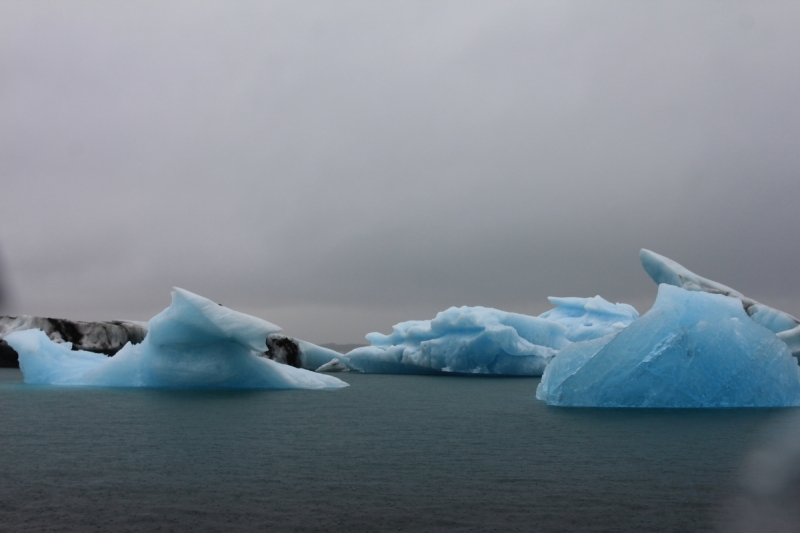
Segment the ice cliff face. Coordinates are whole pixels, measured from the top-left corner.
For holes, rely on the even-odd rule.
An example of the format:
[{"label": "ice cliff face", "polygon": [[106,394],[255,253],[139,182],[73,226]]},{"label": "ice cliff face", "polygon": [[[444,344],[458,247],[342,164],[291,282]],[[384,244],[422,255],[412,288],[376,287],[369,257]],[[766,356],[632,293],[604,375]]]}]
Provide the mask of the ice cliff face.
[{"label": "ice cliff face", "polygon": [[11,317],[3,315],[0,319],[0,367],[18,367],[17,354],[3,339],[11,333],[28,329],[40,329],[53,341],[59,343],[71,343],[73,349],[93,352],[109,355],[115,354],[128,342],[135,344],[141,343],[147,332],[146,324],[128,321],[111,321],[95,322],[73,321],[61,319],[26,316]]},{"label": "ice cliff face", "polygon": [[410,321],[395,325],[391,334],[370,333],[366,337],[372,346],[358,348],[338,358],[340,362],[351,369],[371,373],[441,374],[449,373],[524,376],[539,376],[553,357],[574,340],[592,339],[619,331],[639,316],[635,309],[624,304],[612,304],[599,297],[591,298],[550,298],[558,307],[538,317],[506,312],[486,307],[453,307],[440,313],[432,320]]},{"label": "ice cliff face", "polygon": [[664,283],[692,291],[701,291],[716,294],[720,294],[738,299],[746,312],[751,319],[773,332],[788,345],[794,357],[800,357],[800,320],[786,313],[760,303],[723,284],[698,276],[673,260],[642,248],[640,252],[640,260],[645,270],[652,279],[658,284]]},{"label": "ice cliff face", "polygon": [[332,389],[348,386],[338,379],[276,362],[262,356],[269,336],[278,332],[280,328],[266,321],[228,309],[188,291],[176,288],[173,292],[171,305],[148,322],[148,333],[140,344],[127,344],[112,358],[82,350],[72,351],[70,343],[54,343],[42,330],[32,329],[9,334],[5,340],[18,352],[20,366],[26,383],[54,385],[224,389]]},{"label": "ice cliff face", "polygon": [[800,405],[800,368],[785,344],[767,329],[750,319],[737,298],[683,289],[662,283],[654,308],[619,333],[591,341],[575,343],[564,349],[547,368],[537,391],[537,397],[551,405],[605,407],[768,407]]}]

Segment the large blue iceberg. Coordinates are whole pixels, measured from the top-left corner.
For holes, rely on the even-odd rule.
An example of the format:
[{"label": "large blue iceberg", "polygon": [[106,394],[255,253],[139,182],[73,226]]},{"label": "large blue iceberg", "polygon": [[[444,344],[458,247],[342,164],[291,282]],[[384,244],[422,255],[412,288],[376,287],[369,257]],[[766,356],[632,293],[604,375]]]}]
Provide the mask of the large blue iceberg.
[{"label": "large blue iceberg", "polygon": [[19,364],[26,383],[35,384],[122,387],[195,388],[210,389],[335,389],[348,385],[338,379],[274,361],[262,356],[267,346],[267,339],[281,330],[278,326],[257,318],[231,310],[190,292],[177,288],[172,291],[172,303],[168,308],[150,320],[146,337],[140,344],[126,344],[114,357],[88,352],[71,350],[71,343],[54,343],[42,330],[34,329],[11,333],[4,339],[19,353]]},{"label": "large blue iceberg", "polygon": [[750,319],[738,298],[704,292],[691,291],[661,283],[653,308],[620,332],[597,339],[572,344],[562,350],[547,368],[537,390],[537,398],[558,406],[621,407],[656,407],[663,408],[686,407],[771,407],[800,405],[800,367],[786,345],[774,333]]},{"label": "large blue iceberg", "polygon": [[440,313],[432,320],[407,321],[395,325],[391,334],[370,333],[365,337],[371,342],[370,346],[358,348],[339,358],[340,363],[353,370],[372,373],[451,374],[481,374],[519,376],[540,376],[551,359],[574,340],[592,339],[619,331],[639,316],[633,307],[623,304],[612,304],[599,297],[592,298],[550,298],[557,308],[537,317],[482,307],[453,307]]}]

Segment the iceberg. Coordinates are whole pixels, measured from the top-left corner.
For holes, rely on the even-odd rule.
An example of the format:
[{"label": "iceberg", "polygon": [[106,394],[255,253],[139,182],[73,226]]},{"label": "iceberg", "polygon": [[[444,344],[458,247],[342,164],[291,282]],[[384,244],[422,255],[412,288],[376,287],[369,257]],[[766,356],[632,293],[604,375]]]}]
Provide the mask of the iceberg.
[{"label": "iceberg", "polygon": [[601,338],[572,344],[562,350],[546,369],[537,390],[537,397],[550,405],[596,407],[654,407],[663,408],[686,407],[707,408],[730,407],[771,407],[800,405],[800,367],[786,345],[773,332],[749,318],[738,297],[689,290],[661,283],[654,307],[625,329]]},{"label": "iceberg", "polygon": [[281,331],[279,327],[264,320],[231,310],[183,289],[175,288],[172,293],[172,305],[149,321],[147,334],[140,344],[128,343],[113,357],[74,349],[71,342],[55,343],[40,329],[11,332],[5,339],[17,352],[25,383],[47,385],[221,389],[335,389],[348,385],[333,377],[279,363],[262,356],[269,336]]},{"label": "iceberg", "polygon": [[558,307],[537,317],[482,307],[453,307],[437,314],[433,320],[419,320],[403,322],[395,325],[390,335],[373,332],[365,337],[372,345],[355,349],[338,358],[349,369],[370,373],[442,374],[481,374],[515,376],[540,376],[551,359],[562,349],[576,340],[597,338],[622,329],[638,317],[636,310],[624,304],[613,305],[598,296],[593,298],[549,298]]},{"label": "iceberg", "polygon": [[699,291],[723,295],[738,299],[746,312],[751,319],[774,333],[787,344],[795,357],[800,357],[800,320],[789,314],[762,304],[723,284],[702,277],[692,272],[673,260],[643,248],[640,252],[640,259],[643,267],[656,284],[664,283],[682,288],[691,291]]}]

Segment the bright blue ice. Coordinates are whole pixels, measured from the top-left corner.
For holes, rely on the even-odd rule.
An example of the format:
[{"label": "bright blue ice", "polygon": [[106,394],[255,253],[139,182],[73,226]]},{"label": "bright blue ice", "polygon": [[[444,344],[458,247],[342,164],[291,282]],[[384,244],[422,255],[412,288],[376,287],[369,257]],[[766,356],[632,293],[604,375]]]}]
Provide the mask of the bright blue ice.
[{"label": "bright blue ice", "polygon": [[149,321],[147,335],[140,345],[127,344],[113,357],[81,351],[71,351],[69,344],[55,344],[40,330],[17,331],[4,338],[19,354],[20,367],[26,383],[52,385],[224,389],[334,389],[348,385],[333,377],[281,364],[259,356],[266,348],[266,339],[269,334],[281,331],[279,327],[260,319],[228,309],[198,295],[176,288],[172,293],[172,305]]},{"label": "bright blue ice", "polygon": [[746,312],[752,320],[773,332],[788,345],[793,355],[800,358],[800,320],[789,314],[760,303],[725,285],[698,275],[673,260],[643,248],[640,252],[640,259],[643,267],[651,278],[658,284],[664,283],[680,287],[687,290],[700,291],[724,295],[739,299]]},{"label": "bright blue ice", "polygon": [[773,332],[750,320],[738,298],[686,290],[661,283],[656,301],[652,309],[619,333],[586,342],[574,343],[560,352],[547,368],[537,391],[537,397],[550,405],[604,407],[763,407],[800,405],[800,367],[785,344]]},{"label": "bright blue ice", "polygon": [[595,339],[622,330],[640,316],[634,307],[626,304],[613,304],[598,296],[591,298],[568,297],[564,298],[548,297],[549,302],[557,307],[540,315],[540,317],[559,323],[567,328],[567,339],[573,342]]},{"label": "bright blue ice", "polygon": [[525,376],[539,376],[558,351],[572,343],[570,339],[593,338],[618,331],[639,316],[631,306],[611,304],[599,297],[591,298],[552,298],[551,302],[559,306],[539,317],[535,317],[483,307],[453,307],[440,313],[432,320],[409,321],[395,325],[391,334],[370,333],[366,337],[372,346],[355,349],[339,360],[350,368],[361,372],[429,374],[450,373]]}]

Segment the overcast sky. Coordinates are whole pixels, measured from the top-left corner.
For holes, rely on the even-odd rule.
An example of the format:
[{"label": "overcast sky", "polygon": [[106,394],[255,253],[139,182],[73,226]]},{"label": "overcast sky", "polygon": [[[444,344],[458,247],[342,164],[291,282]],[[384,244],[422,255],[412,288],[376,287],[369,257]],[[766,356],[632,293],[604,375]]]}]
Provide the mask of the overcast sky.
[{"label": "overcast sky", "polygon": [[638,263],[638,249],[647,247],[767,304],[800,316],[800,3],[796,2],[274,2],[26,2],[0,1],[0,266],[9,294],[5,312],[83,319],[148,319],[168,305],[170,287],[179,286],[283,326],[288,334],[316,342],[359,342],[370,330],[388,332],[396,321],[427,318],[452,305],[483,305],[535,315],[549,308],[546,296],[600,296],[648,310],[657,290]]}]

